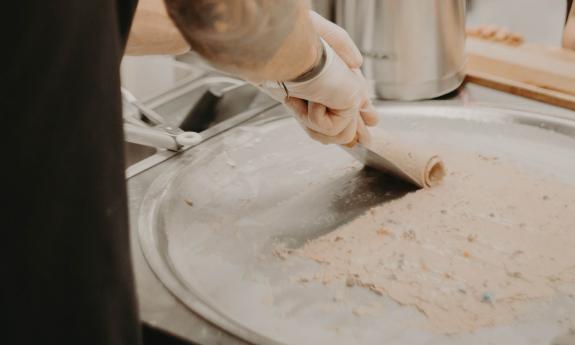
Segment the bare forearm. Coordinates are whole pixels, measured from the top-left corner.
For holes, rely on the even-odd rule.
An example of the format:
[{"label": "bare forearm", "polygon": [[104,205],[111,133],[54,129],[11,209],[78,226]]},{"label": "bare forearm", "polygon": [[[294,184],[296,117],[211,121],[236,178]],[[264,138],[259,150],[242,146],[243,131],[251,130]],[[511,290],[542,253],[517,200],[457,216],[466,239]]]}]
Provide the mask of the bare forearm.
[{"label": "bare forearm", "polygon": [[253,81],[270,80],[290,80],[305,72],[318,58],[318,37],[309,19],[307,0],[165,0],[169,14],[193,49],[218,67]]}]

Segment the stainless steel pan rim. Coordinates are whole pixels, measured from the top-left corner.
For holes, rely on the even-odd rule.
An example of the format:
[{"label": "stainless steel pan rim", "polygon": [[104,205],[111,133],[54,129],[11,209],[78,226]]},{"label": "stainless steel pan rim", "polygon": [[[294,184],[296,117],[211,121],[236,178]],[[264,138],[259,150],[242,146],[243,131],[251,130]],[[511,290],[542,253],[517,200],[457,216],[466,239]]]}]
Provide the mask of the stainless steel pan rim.
[{"label": "stainless steel pan rim", "polygon": [[[186,284],[175,269],[167,253],[160,249],[167,244],[164,234],[155,231],[155,224],[162,199],[174,177],[179,173],[180,169],[191,164],[194,160],[193,156],[189,159],[182,159],[209,144],[209,140],[191,149],[182,155],[178,156],[178,160],[172,162],[172,166],[155,180],[147,191],[140,208],[138,227],[139,240],[145,257],[152,270],[166,287],[176,298],[193,311],[218,327],[250,343],[259,344],[288,345],[263,335],[246,327],[240,322],[229,317],[222,311],[211,305],[198,291]],[[460,105],[447,102],[432,101],[413,104],[376,104],[379,113],[391,115],[400,112],[402,116],[437,117],[464,119],[480,122],[508,122],[535,127],[543,128],[575,138],[575,118],[570,118],[487,104]],[[285,113],[279,116],[258,118],[252,123],[256,124],[279,120],[289,116]]]}]

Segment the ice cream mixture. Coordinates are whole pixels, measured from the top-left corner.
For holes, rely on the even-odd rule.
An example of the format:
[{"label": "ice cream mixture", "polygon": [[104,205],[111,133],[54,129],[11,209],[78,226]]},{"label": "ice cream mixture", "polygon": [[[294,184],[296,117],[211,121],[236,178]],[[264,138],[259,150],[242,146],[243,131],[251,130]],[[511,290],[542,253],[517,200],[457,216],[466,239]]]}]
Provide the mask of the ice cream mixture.
[{"label": "ice cream mixture", "polygon": [[432,330],[442,333],[459,333],[509,322],[524,314],[529,301],[549,299],[559,293],[575,294],[575,186],[566,184],[551,176],[525,169],[513,162],[494,156],[444,152],[442,156],[449,171],[441,185],[428,189],[421,189],[371,209],[364,215],[322,237],[312,240],[298,249],[277,251],[288,260],[293,256],[308,258],[321,264],[316,274],[299,278],[300,282],[320,281],[326,284],[344,283],[350,288],[366,288],[392,299],[400,304],[415,307],[426,316]]}]

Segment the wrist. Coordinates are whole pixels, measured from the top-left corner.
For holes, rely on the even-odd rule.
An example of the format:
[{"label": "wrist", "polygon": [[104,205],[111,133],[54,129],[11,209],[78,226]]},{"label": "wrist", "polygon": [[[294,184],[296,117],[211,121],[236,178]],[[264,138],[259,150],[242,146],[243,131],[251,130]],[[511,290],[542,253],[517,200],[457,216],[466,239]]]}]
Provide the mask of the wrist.
[{"label": "wrist", "polygon": [[288,82],[304,82],[309,80],[317,76],[323,69],[326,63],[327,58],[326,54],[326,50],[324,46],[324,42],[319,38],[317,45],[316,52],[316,57],[312,65],[308,67],[305,71],[296,77],[287,81]]}]

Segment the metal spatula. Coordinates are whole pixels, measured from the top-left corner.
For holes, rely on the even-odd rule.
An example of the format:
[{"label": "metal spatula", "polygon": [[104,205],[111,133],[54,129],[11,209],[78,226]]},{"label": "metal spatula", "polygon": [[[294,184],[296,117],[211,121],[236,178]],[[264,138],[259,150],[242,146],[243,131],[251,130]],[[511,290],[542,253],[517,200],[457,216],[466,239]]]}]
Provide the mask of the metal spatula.
[{"label": "metal spatula", "polygon": [[419,186],[420,182],[412,177],[391,161],[373,151],[359,143],[355,143],[353,146],[349,144],[341,146],[343,149],[363,164],[383,172],[389,173],[402,179],[408,182]]}]

